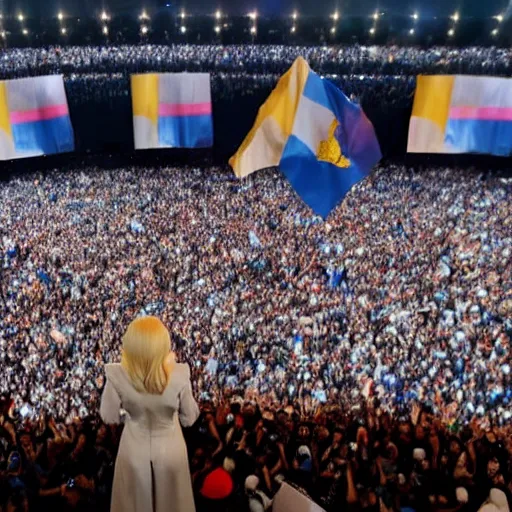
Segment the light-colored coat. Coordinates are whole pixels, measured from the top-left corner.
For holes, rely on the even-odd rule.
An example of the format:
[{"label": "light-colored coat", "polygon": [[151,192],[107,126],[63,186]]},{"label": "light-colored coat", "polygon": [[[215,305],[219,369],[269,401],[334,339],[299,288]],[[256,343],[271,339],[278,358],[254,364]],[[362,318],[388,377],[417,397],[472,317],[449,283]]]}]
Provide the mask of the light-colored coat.
[{"label": "light-colored coat", "polygon": [[139,392],[134,388],[128,375],[120,364],[106,365],[107,382],[102,396],[100,414],[105,423],[119,423],[121,419],[121,408],[127,412],[116,463],[110,512],[194,512],[195,508],[188,462],[187,450],[180,424],[186,427],[192,425],[199,417],[199,409],[193,397],[190,380],[190,370],[187,364],[175,364],[166,389],[160,396]]}]

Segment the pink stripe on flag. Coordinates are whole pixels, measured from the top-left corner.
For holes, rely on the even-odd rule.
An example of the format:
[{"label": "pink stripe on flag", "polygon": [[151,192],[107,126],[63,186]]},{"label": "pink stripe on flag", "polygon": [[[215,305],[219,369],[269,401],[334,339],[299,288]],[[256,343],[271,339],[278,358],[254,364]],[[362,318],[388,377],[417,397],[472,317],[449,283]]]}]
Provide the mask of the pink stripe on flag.
[{"label": "pink stripe on flag", "polygon": [[208,115],[212,113],[212,107],[211,103],[199,103],[195,104],[159,104],[159,116],[168,117],[196,116],[204,115]]},{"label": "pink stripe on flag", "polygon": [[512,121],[512,108],[492,107],[476,107],[463,106],[459,107],[454,107],[450,108],[449,119],[469,120],[481,120],[504,121]]},{"label": "pink stripe on flag", "polygon": [[10,120],[12,124],[17,124],[41,121],[53,119],[69,115],[68,106],[64,104],[64,105],[49,106],[27,111],[15,111],[10,113]]}]

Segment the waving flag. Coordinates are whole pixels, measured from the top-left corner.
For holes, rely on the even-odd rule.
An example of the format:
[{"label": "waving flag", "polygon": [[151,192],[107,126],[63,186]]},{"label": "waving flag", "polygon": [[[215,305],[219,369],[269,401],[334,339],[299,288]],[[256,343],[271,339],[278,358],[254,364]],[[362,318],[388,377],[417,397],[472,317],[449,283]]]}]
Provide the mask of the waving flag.
[{"label": "waving flag", "polygon": [[213,146],[213,133],[212,110],[210,83],[210,75],[206,73],[167,73],[156,74],[132,75],[131,80],[134,128],[135,149],[166,148],[204,148]]},{"label": "waving flag", "polygon": [[502,78],[466,76],[419,76],[418,80],[409,132],[408,153],[481,153],[499,156],[508,156],[512,154],[512,78]]},{"label": "waving flag", "polygon": [[62,76],[56,75],[4,81],[0,82],[0,160],[4,160],[74,151],[74,138]]},{"label": "waving flag", "polygon": [[303,58],[299,57],[283,77],[259,112],[254,126],[235,155],[231,158],[230,163],[236,175],[242,178],[262,168],[278,166],[288,179],[296,191],[315,213],[325,218],[355,184],[368,175],[371,169],[381,159],[381,151],[372,125],[360,107],[352,102],[330,81],[324,80],[311,70]]}]

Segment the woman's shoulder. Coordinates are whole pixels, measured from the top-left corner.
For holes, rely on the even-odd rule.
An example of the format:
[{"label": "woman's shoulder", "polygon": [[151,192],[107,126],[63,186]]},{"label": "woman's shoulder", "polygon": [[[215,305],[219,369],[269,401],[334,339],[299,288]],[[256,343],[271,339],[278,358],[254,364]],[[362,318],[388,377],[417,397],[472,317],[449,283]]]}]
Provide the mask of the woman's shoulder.
[{"label": "woman's shoulder", "polygon": [[108,380],[113,384],[116,389],[120,390],[120,388],[124,387],[123,385],[126,381],[126,375],[124,369],[120,363],[111,363],[105,365],[105,373]]},{"label": "woman's shoulder", "polygon": [[190,368],[190,366],[186,363],[177,363],[176,361],[174,368],[174,373],[176,377],[180,377],[184,379],[185,380],[189,380],[191,375]]}]

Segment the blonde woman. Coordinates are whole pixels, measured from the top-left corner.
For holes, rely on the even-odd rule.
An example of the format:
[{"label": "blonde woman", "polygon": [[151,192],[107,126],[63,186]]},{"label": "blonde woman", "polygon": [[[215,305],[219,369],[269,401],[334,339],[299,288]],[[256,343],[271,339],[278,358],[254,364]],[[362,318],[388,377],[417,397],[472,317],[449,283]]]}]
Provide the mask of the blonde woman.
[{"label": "blonde woman", "polygon": [[199,409],[192,395],[189,365],[176,363],[170,348],[170,334],[160,320],[154,317],[141,317],[131,323],[123,338],[123,352],[121,364],[106,364],[107,381],[102,397],[100,415],[106,423],[120,423],[122,408],[127,412],[116,464],[110,512],[194,512],[195,508],[186,447],[180,425],[191,426],[199,417]]}]

